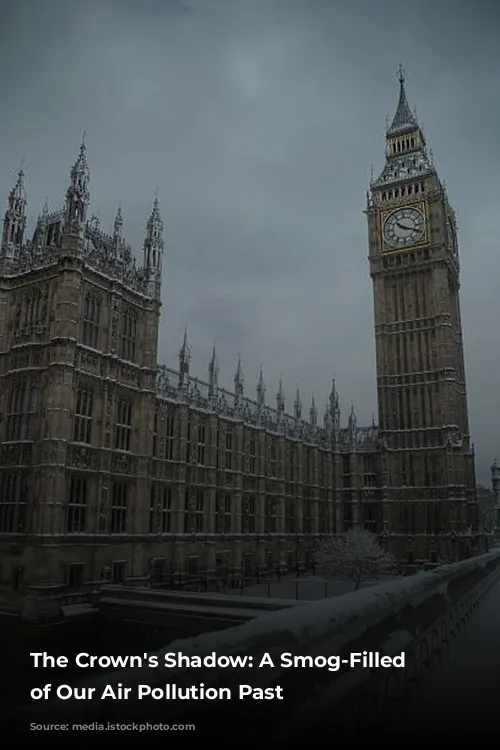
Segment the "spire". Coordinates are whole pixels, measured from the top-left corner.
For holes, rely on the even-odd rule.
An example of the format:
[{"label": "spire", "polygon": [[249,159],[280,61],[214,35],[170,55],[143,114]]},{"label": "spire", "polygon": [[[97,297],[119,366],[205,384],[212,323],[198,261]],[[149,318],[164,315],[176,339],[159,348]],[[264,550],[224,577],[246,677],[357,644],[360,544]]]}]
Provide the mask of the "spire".
[{"label": "spire", "polygon": [[216,396],[218,387],[218,379],[219,367],[216,355],[215,343],[212,352],[212,356],[209,363],[209,398],[213,398]]},{"label": "spire", "polygon": [[356,438],[357,424],[357,420],[356,415],[354,409],[353,402],[351,402],[351,409],[348,421],[348,430],[352,441],[354,442]]},{"label": "spire", "polygon": [[263,367],[261,364],[260,368],[260,372],[256,390],[257,390],[257,403],[260,408],[264,407],[265,402],[266,386],[263,377]]},{"label": "spire", "polygon": [[313,426],[317,426],[317,420],[318,416],[317,407],[316,407],[314,394],[313,393],[312,397],[310,409],[310,424]]},{"label": "spire", "polygon": [[123,219],[122,215],[121,206],[119,206],[117,212],[114,222],[114,229],[113,234],[115,241],[120,241],[122,238]]},{"label": "spire", "polygon": [[424,136],[415,114],[411,110],[407,99],[405,87],[405,78],[401,66],[398,73],[399,87],[399,97],[395,115],[390,126],[386,129],[386,147],[385,151],[386,163],[379,177],[370,182],[371,189],[386,187],[399,182],[415,178],[420,182],[425,176],[434,172],[434,168],[429,160]]},{"label": "spire", "polygon": [[296,421],[300,420],[302,416],[302,403],[300,395],[299,387],[297,385],[296,395],[294,403],[294,416]]},{"label": "spire", "polygon": [[146,230],[146,237],[144,243],[143,266],[147,276],[152,282],[153,286],[148,290],[148,294],[153,297],[159,298],[160,292],[162,265],[164,245],[163,238],[163,223],[160,215],[158,198],[155,197],[152,210],[147,223]]},{"label": "spire", "polygon": [[78,157],[70,171],[70,183],[66,195],[66,206],[65,210],[66,228],[77,233],[81,232],[85,223],[90,196],[88,188],[90,180],[90,174],[87,159],[87,152],[85,142],[85,133],[84,133]]},{"label": "spire", "polygon": [[8,206],[4,216],[2,242],[1,247],[2,253],[2,257],[11,259],[22,246],[24,242],[24,235],[27,218],[26,214],[27,204],[27,196],[24,183],[24,173],[22,165],[17,175],[17,179],[8,196]]},{"label": "spire", "polygon": [[235,402],[238,403],[243,396],[244,377],[243,375],[241,363],[241,356],[238,356],[237,364],[237,368],[234,377],[234,384]]},{"label": "spire", "polygon": [[282,376],[280,375],[279,385],[278,390],[276,397],[278,415],[284,413],[285,407],[285,398],[283,388]]},{"label": "spire", "polygon": [[340,431],[340,421],[341,415],[339,403],[339,398],[338,393],[336,387],[336,382],[335,377],[332,377],[332,386],[331,391],[329,397],[329,409],[332,429],[335,438],[337,438]]},{"label": "spire", "polygon": [[179,352],[179,386],[186,386],[189,378],[189,368],[191,357],[191,352],[188,344],[187,331],[187,326],[184,332],[183,342]]},{"label": "spire", "polygon": [[408,104],[405,88],[405,81],[404,72],[400,64],[398,71],[398,78],[400,86],[399,97],[398,103],[395,115],[391,124],[387,132],[388,136],[398,135],[408,130],[413,130],[418,127],[417,121]]}]

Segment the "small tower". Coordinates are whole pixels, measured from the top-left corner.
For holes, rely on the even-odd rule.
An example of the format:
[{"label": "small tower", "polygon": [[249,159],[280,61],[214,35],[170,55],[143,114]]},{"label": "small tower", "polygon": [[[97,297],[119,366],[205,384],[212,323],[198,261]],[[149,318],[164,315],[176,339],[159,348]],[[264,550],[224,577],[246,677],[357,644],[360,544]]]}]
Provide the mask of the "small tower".
[{"label": "small tower", "polygon": [[256,390],[257,390],[257,403],[259,408],[261,409],[264,407],[265,403],[266,386],[263,377],[263,369],[261,364],[259,378]]},{"label": "small tower", "polygon": [[283,388],[282,377],[280,376],[278,391],[276,397],[276,402],[277,406],[278,416],[284,414],[285,408],[285,398]]},{"label": "small tower", "polygon": [[353,403],[351,403],[351,411],[348,420],[348,429],[350,441],[353,446],[356,444],[357,434],[357,420],[356,415],[354,409]]},{"label": "small tower", "polygon": [[9,193],[8,202],[8,207],[4,216],[2,240],[0,257],[2,261],[10,261],[17,255],[24,242],[24,234],[26,226],[26,218],[27,198],[24,183],[24,172],[20,168],[16,183]]},{"label": "small tower", "polygon": [[87,162],[87,154],[84,140],[83,139],[80,149],[79,155],[70,172],[70,183],[66,193],[65,216],[64,231],[65,235],[75,235],[82,238],[87,218],[87,212],[90,199],[89,186],[90,178],[90,174]]},{"label": "small tower", "polygon": [[294,415],[295,419],[297,422],[301,420],[302,416],[302,402],[301,400],[299,388],[297,387],[295,400],[294,403]]},{"label": "small tower", "polygon": [[309,415],[310,415],[310,424],[314,427],[318,426],[317,425],[318,415],[317,408],[315,403],[315,399],[314,394],[312,397]]},{"label": "small tower", "polygon": [[36,253],[41,253],[45,245],[47,237],[48,219],[48,203],[46,199],[41,214],[39,214],[33,239],[33,246]]},{"label": "small tower", "polygon": [[164,248],[163,235],[163,223],[160,215],[158,199],[155,197],[152,210],[147,223],[146,232],[146,236],[144,244],[143,265],[147,282],[147,287],[146,294],[159,300],[161,292],[161,280],[163,253]]},{"label": "small tower", "polygon": [[185,329],[183,341],[182,345],[179,351],[179,389],[187,388],[189,380],[189,369],[191,358],[191,352],[188,344],[187,333],[187,329]]},{"label": "small tower", "polygon": [[239,355],[237,363],[237,368],[234,377],[234,394],[235,406],[239,405],[242,401],[244,389],[244,379],[241,362],[241,358]]},{"label": "small tower", "polygon": [[338,439],[340,431],[340,423],[341,415],[339,403],[339,398],[336,386],[335,378],[332,378],[332,386],[329,398],[329,408],[334,439]]},{"label": "small tower", "polygon": [[113,229],[113,238],[115,241],[115,245],[118,246],[122,243],[123,222],[124,224],[122,215],[121,206],[119,206],[117,212],[114,222]]},{"label": "small tower", "polygon": [[218,380],[219,366],[218,361],[216,355],[215,344],[213,347],[211,359],[209,363],[209,398],[212,402],[217,397],[218,385]]}]

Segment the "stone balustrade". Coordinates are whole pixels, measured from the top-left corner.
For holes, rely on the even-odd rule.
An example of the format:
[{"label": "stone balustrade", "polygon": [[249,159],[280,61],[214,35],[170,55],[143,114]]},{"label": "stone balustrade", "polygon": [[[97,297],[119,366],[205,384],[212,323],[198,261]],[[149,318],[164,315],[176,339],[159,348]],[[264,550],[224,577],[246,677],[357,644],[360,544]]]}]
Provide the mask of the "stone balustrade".
[{"label": "stone balustrade", "polygon": [[[175,723],[195,723],[202,729],[205,722],[222,729],[235,714],[245,727],[245,736],[261,737],[256,721],[257,712],[264,722],[267,714],[281,738],[296,736],[330,715],[334,724],[337,715],[343,726],[354,726],[401,704],[424,671],[431,669],[442,648],[465,623],[500,574],[500,549],[487,554],[336,597],[265,614],[236,627],[175,641],[157,654],[160,666],[156,668],[127,669],[91,676],[77,685],[97,688],[95,694],[98,699],[107,685],[121,685],[133,688],[130,700],[106,700],[54,701],[54,714],[58,722],[133,721]],[[338,655],[342,657],[367,650],[391,656],[405,651],[405,669],[342,668],[335,672],[322,668],[288,668],[279,665],[281,654],[320,656]],[[164,688],[167,683],[183,688],[201,683],[207,687],[230,687],[234,700],[177,701],[134,699],[138,684]],[[163,659],[165,652],[181,652],[185,655],[202,657],[209,654],[252,656],[254,667],[233,669],[207,668],[164,668]],[[282,686],[284,700],[261,701],[237,699],[240,683],[262,688]],[[26,726],[40,714],[47,721],[47,704],[42,708],[39,704],[30,710]],[[269,654],[276,667],[256,668],[264,653]],[[64,675],[58,670],[59,683],[53,678],[54,685],[64,683]]]}]

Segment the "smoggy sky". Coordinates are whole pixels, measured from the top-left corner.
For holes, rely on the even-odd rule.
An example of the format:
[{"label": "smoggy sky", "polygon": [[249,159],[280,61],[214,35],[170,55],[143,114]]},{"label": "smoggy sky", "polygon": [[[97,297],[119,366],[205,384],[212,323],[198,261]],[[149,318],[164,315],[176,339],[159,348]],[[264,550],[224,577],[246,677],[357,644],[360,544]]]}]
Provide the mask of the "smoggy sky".
[{"label": "smoggy sky", "polygon": [[253,397],[261,362],[271,403],[281,374],[290,411],[298,383],[307,413],[313,391],[321,411],[335,373],[345,421],[353,400],[359,423],[370,423],[376,408],[372,301],[364,211],[371,163],[377,173],[383,166],[385,118],[394,114],[398,91],[395,72],[400,61],[406,70],[408,98],[416,110],[458,216],[462,269],[462,306],[471,428],[477,451],[478,480],[488,484],[491,459],[500,453],[500,337],[499,254],[500,12],[493,1],[409,0],[120,0],[3,0],[0,23],[0,193],[5,199],[24,157],[31,229],[46,197],[51,210],[61,207],[70,169],[86,129],[92,200],[89,214],[98,214],[103,230],[110,231],[119,202],[125,219],[124,232],[140,257],[145,223],[158,186],[166,239],[159,360],[175,367],[185,324],[193,353],[192,372],[204,378],[214,339],[220,364],[220,383],[231,387],[238,354],[242,356],[246,392]]}]

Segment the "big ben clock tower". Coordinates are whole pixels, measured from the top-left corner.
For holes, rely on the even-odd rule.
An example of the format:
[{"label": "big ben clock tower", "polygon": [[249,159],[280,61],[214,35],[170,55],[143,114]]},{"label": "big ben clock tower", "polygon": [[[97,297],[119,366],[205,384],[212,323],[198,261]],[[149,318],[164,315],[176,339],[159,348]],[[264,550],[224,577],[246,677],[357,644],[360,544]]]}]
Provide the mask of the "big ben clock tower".
[{"label": "big ben clock tower", "polygon": [[383,513],[385,532],[398,559],[410,565],[457,559],[473,554],[479,546],[473,448],[470,443],[459,296],[459,262],[455,216],[427,149],[422,130],[408,104],[403,73],[399,70],[400,91],[396,114],[386,134],[386,162],[381,174],[371,182],[367,208],[370,270],[373,283],[380,443],[383,455]]}]

